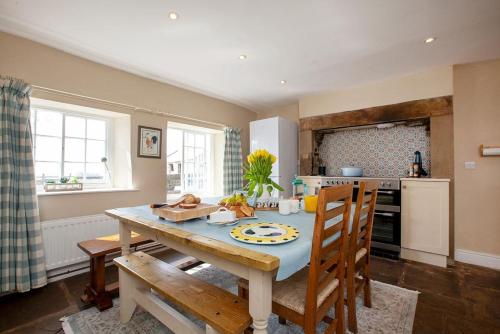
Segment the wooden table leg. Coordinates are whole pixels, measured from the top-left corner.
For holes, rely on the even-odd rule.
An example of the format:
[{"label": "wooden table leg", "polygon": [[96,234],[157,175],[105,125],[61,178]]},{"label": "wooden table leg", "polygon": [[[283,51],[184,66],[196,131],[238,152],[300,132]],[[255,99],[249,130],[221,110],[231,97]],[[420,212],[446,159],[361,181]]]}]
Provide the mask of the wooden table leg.
[{"label": "wooden table leg", "polygon": [[89,271],[90,279],[90,283],[86,285],[84,292],[80,299],[85,304],[92,304],[94,301],[94,295],[92,291],[93,282],[94,278],[94,259],[90,257],[90,273]]},{"label": "wooden table leg", "polygon": [[101,256],[94,258],[94,284],[93,288],[95,293],[95,303],[97,308],[101,311],[109,308],[113,306],[113,303],[111,298],[108,294],[106,290],[105,281],[105,256]]},{"label": "wooden table leg", "polygon": [[105,278],[105,255],[96,257],[90,259],[90,284],[87,285],[84,294],[80,299],[85,303],[90,303],[95,304],[97,308],[101,311],[105,310],[113,306],[112,299],[107,290],[106,291]]},{"label": "wooden table leg", "polygon": [[121,252],[122,256],[130,254],[131,235],[131,231],[127,224],[125,222],[121,221],[119,223],[119,232],[120,238]]},{"label": "wooden table leg", "polygon": [[[120,319],[123,324],[129,321],[136,307],[135,301],[131,298],[130,294],[133,293],[134,281],[127,276],[127,274],[122,272],[122,270],[119,270],[119,278],[120,300]],[[125,222],[120,220],[119,224],[119,228],[120,240],[122,256],[130,254],[131,231]]]},{"label": "wooden table leg", "polygon": [[272,310],[272,272],[265,272],[254,269],[249,269],[249,312],[253,319],[253,324],[254,334],[266,334],[267,332],[268,320]]}]

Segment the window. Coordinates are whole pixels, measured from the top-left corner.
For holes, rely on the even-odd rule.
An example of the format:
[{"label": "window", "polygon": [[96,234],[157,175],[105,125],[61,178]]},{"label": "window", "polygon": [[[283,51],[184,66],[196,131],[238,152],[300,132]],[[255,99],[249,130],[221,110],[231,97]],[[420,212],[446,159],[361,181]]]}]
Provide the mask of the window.
[{"label": "window", "polygon": [[210,195],[214,194],[214,134],[208,131],[203,131],[203,128],[186,126],[173,125],[168,127],[167,132],[167,193],[168,197],[175,197],[182,193],[192,193],[200,195]]},{"label": "window", "polygon": [[[110,177],[107,167],[109,163],[108,146],[108,119],[93,115],[79,114],[72,111],[33,107],[31,113],[35,167],[35,173],[37,185],[42,185],[45,180],[58,180],[63,177],[76,177],[78,181],[86,184],[86,186],[101,187],[109,185]],[[108,160],[106,164],[101,160],[105,156]]]}]

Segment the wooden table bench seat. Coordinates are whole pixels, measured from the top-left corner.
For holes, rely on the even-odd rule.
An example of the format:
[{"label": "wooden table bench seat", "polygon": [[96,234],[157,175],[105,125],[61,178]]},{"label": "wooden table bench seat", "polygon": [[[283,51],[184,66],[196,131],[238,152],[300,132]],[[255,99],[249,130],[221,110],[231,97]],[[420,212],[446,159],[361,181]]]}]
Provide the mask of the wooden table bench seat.
[{"label": "wooden table bench seat", "polygon": [[[86,287],[84,293],[81,297],[82,302],[86,304],[93,304],[101,311],[105,310],[113,306],[112,297],[118,293],[118,281],[107,285],[105,283],[105,265],[106,255],[117,253],[121,250],[119,235],[115,234],[84,241],[78,243],[77,246],[90,257],[90,282]],[[133,234],[130,246],[135,247],[153,242],[151,240],[138,234]]]},{"label": "wooden table bench seat", "polygon": [[251,323],[251,318],[248,311],[248,302],[244,299],[237,296],[223,289],[196,278],[171,265],[142,252],[137,252],[114,259],[115,264],[119,267],[119,278],[121,293],[120,301],[121,313],[121,321],[126,322],[130,320],[137,305],[141,306],[176,333],[205,333],[202,329],[157,297],[156,293],[186,312],[190,313],[206,323],[206,333],[218,333],[231,334],[242,333]]}]

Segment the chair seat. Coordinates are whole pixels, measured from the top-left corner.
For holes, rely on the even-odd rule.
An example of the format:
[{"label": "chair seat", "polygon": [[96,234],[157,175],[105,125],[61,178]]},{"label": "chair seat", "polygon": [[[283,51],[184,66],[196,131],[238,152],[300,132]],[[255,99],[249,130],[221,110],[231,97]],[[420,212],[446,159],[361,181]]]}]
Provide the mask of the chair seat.
[{"label": "chair seat", "polygon": [[362,248],[360,249],[356,252],[355,261],[356,264],[361,258],[367,254],[367,250],[366,248]]},{"label": "chair seat", "polygon": [[[282,281],[277,281],[273,282],[272,293],[273,293],[272,300],[274,302],[292,310],[300,314],[305,314],[305,305],[307,288],[307,284],[309,271],[309,267],[304,268],[290,277]],[[322,291],[318,293],[317,306],[319,307],[332,292],[338,287],[339,283],[338,279],[334,279]],[[248,281],[241,278],[238,282],[239,286],[249,291],[248,285]],[[325,276],[328,273],[324,273]]]}]

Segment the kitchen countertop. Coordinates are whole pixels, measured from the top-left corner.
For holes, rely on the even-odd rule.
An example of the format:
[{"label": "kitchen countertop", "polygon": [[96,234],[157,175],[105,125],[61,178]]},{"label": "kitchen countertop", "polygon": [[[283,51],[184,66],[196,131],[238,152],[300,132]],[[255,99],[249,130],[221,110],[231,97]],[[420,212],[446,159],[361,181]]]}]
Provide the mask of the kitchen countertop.
[{"label": "kitchen countertop", "polygon": [[452,181],[448,178],[441,178],[423,177],[419,178],[409,177],[400,177],[402,178],[394,177],[353,177],[331,176],[324,176],[318,175],[316,176],[297,176],[300,178],[311,178],[315,179],[322,178],[320,179],[337,178],[344,178],[348,179],[357,178],[381,179],[398,179],[401,181],[408,181],[429,182],[448,182]]},{"label": "kitchen countertop", "polygon": [[400,178],[401,181],[409,181],[428,182],[450,182],[450,179],[448,178],[430,178],[426,177],[420,178],[408,177],[404,177],[406,178]]}]

